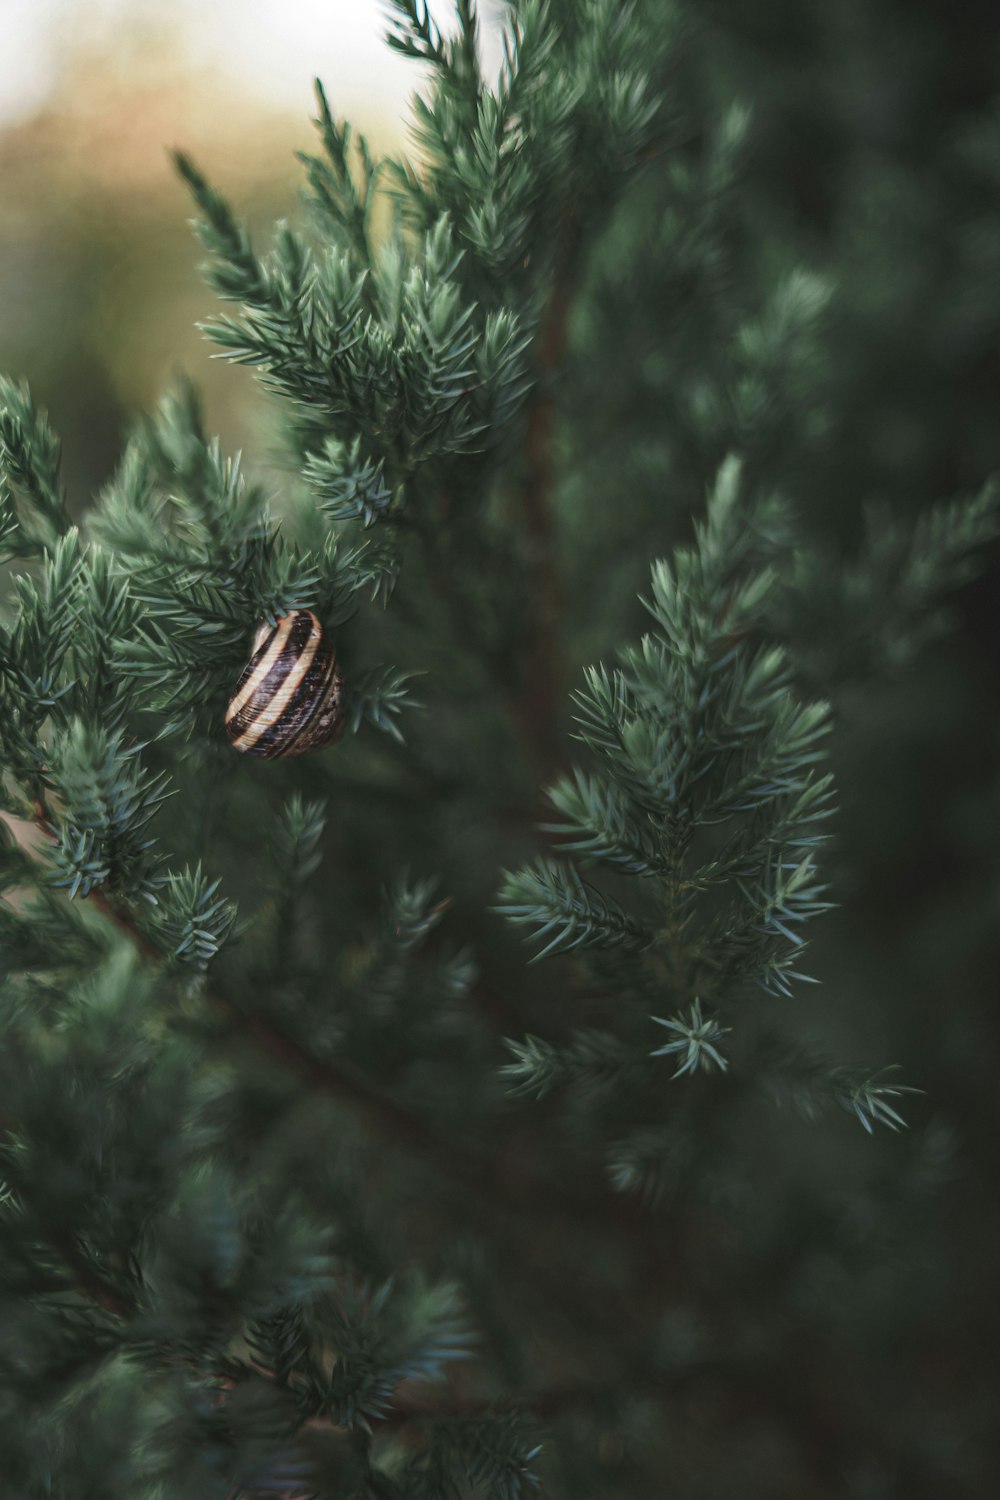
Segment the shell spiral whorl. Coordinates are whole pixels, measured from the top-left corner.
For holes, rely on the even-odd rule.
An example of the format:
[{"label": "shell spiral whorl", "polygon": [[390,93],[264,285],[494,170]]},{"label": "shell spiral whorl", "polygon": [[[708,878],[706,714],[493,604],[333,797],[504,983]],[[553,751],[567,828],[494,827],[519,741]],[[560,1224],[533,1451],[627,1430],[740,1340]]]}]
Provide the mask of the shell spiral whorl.
[{"label": "shell spiral whorl", "polygon": [[330,745],[341,733],[346,723],[343,679],[336,665],[335,650],[316,616],[310,610],[296,610],[278,620],[274,626],[262,625],[254,638],[252,657],[240,677],[226,713],[226,732],[235,750],[267,760],[295,756]]}]

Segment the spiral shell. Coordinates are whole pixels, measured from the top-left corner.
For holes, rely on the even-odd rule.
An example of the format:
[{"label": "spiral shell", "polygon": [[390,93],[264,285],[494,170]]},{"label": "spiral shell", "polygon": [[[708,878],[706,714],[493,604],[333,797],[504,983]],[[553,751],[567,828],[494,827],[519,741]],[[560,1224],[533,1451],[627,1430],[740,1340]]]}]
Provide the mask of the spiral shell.
[{"label": "spiral shell", "polygon": [[261,625],[254,639],[251,659],[240,678],[226,712],[226,732],[235,750],[266,760],[295,756],[330,745],[343,730],[346,720],[343,679],[337,667],[334,648],[316,616],[310,610],[295,610],[272,625]]}]

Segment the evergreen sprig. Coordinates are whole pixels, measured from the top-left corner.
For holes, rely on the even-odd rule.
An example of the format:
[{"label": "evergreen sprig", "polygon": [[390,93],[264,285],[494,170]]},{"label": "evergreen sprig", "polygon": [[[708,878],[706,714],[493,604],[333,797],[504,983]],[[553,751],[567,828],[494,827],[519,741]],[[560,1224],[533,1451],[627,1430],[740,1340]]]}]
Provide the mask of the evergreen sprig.
[{"label": "evergreen sprig", "polygon": [[[509,918],[549,940],[538,956],[596,948],[608,956],[593,976],[637,1013],[663,995],[677,1007],[671,1018],[649,1017],[675,1035],[647,1056],[680,1056],[674,1078],[730,1066],[716,1044],[733,1029],[718,1017],[749,1019],[752,989],[791,997],[805,940],[800,929],[829,907],[816,861],[832,806],[832,778],[819,770],[830,719],[827,706],[798,700],[787,654],[763,635],[769,600],[778,585],[775,570],[758,559],[769,507],[758,514],[733,459],[719,473],[693,541],[654,566],[648,608],[658,630],[622,652],[619,668],[593,667],[576,699],[579,734],[601,768],[598,774],[576,769],[556,782],[548,797],[564,819],[549,830],[568,837],[558,854],[505,876],[500,902]],[[629,1071],[614,1045],[602,1064],[598,1036],[555,1047],[536,1038],[513,1046],[515,1061],[503,1070],[519,1090],[545,1095],[556,1085],[617,1078],[612,1096],[630,1094],[637,1127],[650,1107],[656,1074],[639,1062]],[[583,879],[582,863],[621,870],[633,897],[623,906]],[[895,1125],[894,1111],[860,1083],[854,1112],[868,1130],[875,1121]],[[624,944],[634,952],[617,964],[613,952]]]},{"label": "evergreen sprig", "polygon": [[531,1466],[543,1450],[537,1439],[537,1426],[529,1415],[515,1412],[498,1412],[472,1420],[434,1424],[429,1453],[422,1471],[407,1492],[417,1500],[427,1500],[441,1493],[448,1482],[447,1476],[457,1469],[468,1484],[482,1489],[501,1500],[528,1500],[539,1492],[541,1482]]},{"label": "evergreen sprig", "polygon": [[674,1039],[653,1051],[652,1056],[680,1055],[678,1066],[673,1076],[677,1077],[700,1070],[710,1072],[714,1069],[725,1071],[728,1065],[717,1044],[730,1029],[719,1025],[714,1019],[703,1015],[700,1000],[696,996],[687,1015],[679,1015],[668,1019],[653,1017],[654,1021],[674,1034]]},{"label": "evergreen sprig", "polygon": [[359,266],[366,267],[371,263],[371,216],[378,184],[380,163],[374,160],[365,137],[360,132],[355,136],[348,121],[336,122],[321,81],[315,83],[319,115],[315,122],[324,150],[323,158],[306,153],[298,153],[299,159],[306,168],[310,189],[308,200],[318,215],[325,220],[338,239],[352,246]]},{"label": "evergreen sprig", "polygon": [[16,384],[6,377],[0,377],[0,528],[3,534],[3,547],[7,556],[36,556],[67,530],[69,524],[59,477],[60,447],[44,412],[35,407],[26,383]]},{"label": "evergreen sprig", "polygon": [[146,771],[140,760],[141,745],[126,745],[121,736],[75,718],[52,742],[45,778],[60,804],[52,819],[57,842],[50,852],[56,884],[67,887],[71,896],[87,895],[95,888],[106,885],[130,896],[152,897],[158,882],[148,828],[169,790],[166,776]]},{"label": "evergreen sprig", "polygon": [[193,870],[172,871],[158,891],[154,927],[154,942],[161,951],[172,956],[176,963],[197,975],[204,975],[210,962],[225,944],[236,923],[237,908],[234,902],[219,894],[221,879],[211,880],[205,876],[199,863]]}]

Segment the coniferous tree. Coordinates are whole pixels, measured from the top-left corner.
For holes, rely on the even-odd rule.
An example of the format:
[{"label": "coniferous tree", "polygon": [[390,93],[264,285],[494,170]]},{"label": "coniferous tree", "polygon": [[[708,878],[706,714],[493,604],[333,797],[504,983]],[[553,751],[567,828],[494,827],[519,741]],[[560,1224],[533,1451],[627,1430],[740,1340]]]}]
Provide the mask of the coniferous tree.
[{"label": "coniferous tree", "polygon": [[[79,517],[60,488],[58,440],[22,385],[0,387],[0,536],[11,573],[0,647],[4,836],[0,952],[3,1007],[2,1444],[6,1493],[19,1497],[406,1497],[566,1495],[867,1494],[912,1459],[787,1321],[861,1252],[858,1205],[877,1197],[903,1225],[936,1171],[940,1132],[850,1172],[862,1194],[840,1205],[843,1174],[799,1167],[818,1114],[898,1133],[914,1101],[873,1025],[860,1057],[842,1048],[835,981],[802,1027],[808,944],[828,908],[837,800],[827,743],[852,694],[912,657],[998,527],[992,488],[906,514],[877,513],[845,563],[810,503],[812,477],[846,401],[830,271],[759,231],[746,156],[751,110],[731,99],[725,28],[658,4],[519,0],[507,8],[500,76],[483,78],[473,0],[442,34],[418,0],[393,0],[390,45],[427,65],[413,163],[376,160],[318,92],[317,153],[304,155],[307,216],[261,255],[226,199],[183,157],[211,288],[232,307],[205,325],[224,357],[255,368],[281,409],[288,488],[267,497],[209,437],[195,390],[184,386],[134,429],[114,478]],[[268,760],[233,753],[223,720],[258,631],[297,611],[311,611],[334,643],[345,686],[343,737],[324,754]],[[737,1452],[713,1452],[734,1427],[747,1436]]]}]

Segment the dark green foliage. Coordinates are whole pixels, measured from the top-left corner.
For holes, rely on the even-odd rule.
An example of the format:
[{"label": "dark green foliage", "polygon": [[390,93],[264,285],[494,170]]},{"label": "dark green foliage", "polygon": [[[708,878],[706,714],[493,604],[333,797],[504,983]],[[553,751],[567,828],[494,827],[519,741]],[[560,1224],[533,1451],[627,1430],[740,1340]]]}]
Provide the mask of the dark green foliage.
[{"label": "dark green foliage", "polygon": [[819,552],[802,551],[795,556],[785,596],[778,604],[778,618],[783,632],[795,621],[798,652],[803,668],[831,683],[869,671],[892,672],[906,665],[920,647],[941,633],[949,618],[941,606],[942,593],[976,576],[979,551],[999,534],[995,484],[989,483],[973,496],[931,506],[909,527],[880,507],[866,513],[864,541],[857,555],[831,583],[830,561]]},{"label": "dark green foliage", "polygon": [[35,409],[27,387],[3,378],[0,382],[0,454],[3,471],[3,484],[0,488],[3,522],[3,549],[8,556],[29,556],[38,553],[65,531],[67,523],[59,479],[59,444],[48,424],[45,414]]},{"label": "dark green foliage", "polygon": [[[564,776],[548,794],[562,821],[550,826],[574,860],[544,859],[505,879],[504,910],[547,942],[540,955],[591,948],[636,950],[622,977],[621,1004],[640,1013],[663,1003],[677,1008],[672,1017],[650,1016],[675,1038],[654,1050],[634,1026],[631,1106],[644,1133],[659,1107],[661,1080],[642,1058],[682,1054],[674,1076],[728,1067],[716,1043],[734,1027],[720,1023],[719,1014],[753,1026],[753,989],[791,997],[804,940],[800,928],[828,907],[815,861],[832,809],[831,777],[820,766],[829,720],[828,706],[797,701],[788,662],[781,648],[759,638],[760,625],[778,578],[773,568],[747,567],[759,530],[752,505],[741,504],[738,465],[729,461],[720,473],[693,547],[677,549],[672,561],[655,565],[648,607],[658,630],[621,654],[622,667],[590,669],[585,690],[576,695],[579,737],[595,756],[599,771]],[[547,1094],[558,1076],[581,1083],[588,1067],[607,1068],[600,1047],[582,1048],[571,1034],[562,1059],[549,1047],[515,1045],[517,1087]],[[581,862],[613,867],[632,878],[628,911],[609,901],[580,871]],[[623,1118],[621,1099],[608,1095],[620,1129]],[[627,1067],[630,1059],[617,1047],[614,1066]]]},{"label": "dark green foliage", "polygon": [[[182,386],[134,428],[117,471],[75,527],[60,488],[58,443],[22,385],[0,384],[0,549],[9,568],[0,641],[0,1068],[0,1466],[11,1500],[446,1500],[608,1496],[985,1494],[987,1420],[920,1372],[959,1366],[934,1320],[955,1306],[935,1279],[934,1222],[966,1169],[945,1057],[974,1044],[920,1007],[920,941],[885,964],[869,925],[883,806],[898,807],[887,887],[906,899],[904,833],[934,799],[865,754],[883,702],[919,677],[1000,528],[985,420],[969,419],[976,462],[928,479],[892,450],[879,336],[892,346],[933,280],[919,239],[882,222],[868,263],[850,245],[856,210],[819,229],[784,181],[773,119],[790,74],[764,21],[645,0],[520,0],[506,8],[499,77],[484,78],[474,0],[440,29],[424,4],[393,0],[389,44],[426,67],[414,163],[378,161],[318,91],[317,154],[305,153],[306,225],[280,224],[263,255],[223,196],[182,156],[211,288],[233,308],[204,326],[226,359],[253,369],[278,400],[289,478],[270,500],[212,440],[194,388]],[[346,681],[348,733],[329,754],[254,764],[228,748],[222,718],[259,624],[311,608],[332,636]],[[991,848],[973,902],[937,940],[951,997],[993,926]],[[935,170],[993,183],[995,125],[978,119]],[[957,274],[937,333],[907,357],[918,371],[970,322]],[[963,230],[964,255],[993,263],[991,220]],[[900,160],[895,188],[918,219],[919,171]],[[801,37],[810,78],[832,89],[820,47]],[[771,47],[752,110],[743,83]],[[978,815],[941,795],[954,828]],[[866,194],[856,160],[843,194]]]}]

